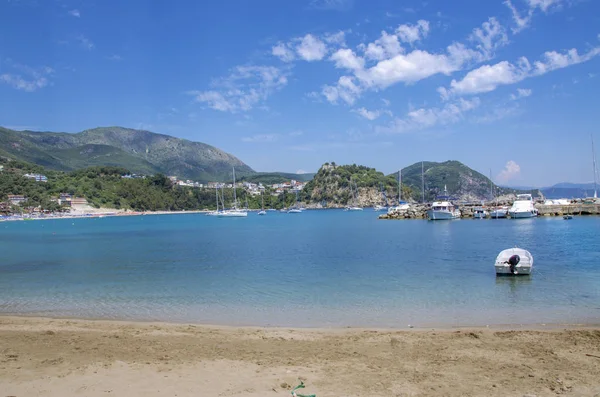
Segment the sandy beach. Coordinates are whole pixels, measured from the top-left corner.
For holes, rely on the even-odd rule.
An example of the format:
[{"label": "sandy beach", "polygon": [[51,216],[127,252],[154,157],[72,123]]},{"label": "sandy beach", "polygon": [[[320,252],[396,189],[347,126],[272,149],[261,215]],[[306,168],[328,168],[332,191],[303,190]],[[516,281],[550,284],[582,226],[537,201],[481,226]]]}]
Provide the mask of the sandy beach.
[{"label": "sandy beach", "polygon": [[302,379],[306,384],[303,394],[315,394],[319,397],[334,396],[547,396],[594,396],[600,393],[600,329],[571,327],[546,330],[468,329],[421,330],[301,329],[214,327],[209,326],[10,317],[0,317],[0,396],[152,396],[285,396]]}]

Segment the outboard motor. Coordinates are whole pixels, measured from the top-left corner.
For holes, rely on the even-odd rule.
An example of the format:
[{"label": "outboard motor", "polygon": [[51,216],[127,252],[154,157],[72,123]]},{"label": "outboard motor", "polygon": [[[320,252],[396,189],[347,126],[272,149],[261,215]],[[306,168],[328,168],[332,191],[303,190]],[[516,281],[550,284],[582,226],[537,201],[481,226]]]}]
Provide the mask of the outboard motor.
[{"label": "outboard motor", "polygon": [[516,274],[515,268],[520,261],[520,256],[518,255],[513,255],[509,258],[508,262],[510,266],[510,270],[513,275]]}]

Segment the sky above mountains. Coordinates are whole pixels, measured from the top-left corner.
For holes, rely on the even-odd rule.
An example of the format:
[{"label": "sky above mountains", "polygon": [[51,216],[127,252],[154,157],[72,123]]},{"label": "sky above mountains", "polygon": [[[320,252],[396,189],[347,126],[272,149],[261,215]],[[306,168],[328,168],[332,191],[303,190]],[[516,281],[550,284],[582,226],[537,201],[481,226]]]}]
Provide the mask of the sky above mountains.
[{"label": "sky above mountains", "polygon": [[493,178],[497,184],[545,186],[563,181],[584,182],[593,181],[591,134],[600,142],[599,120],[600,56],[600,2],[593,0],[524,0],[400,1],[394,0],[200,1],[0,0],[0,125],[17,129],[75,132],[98,126],[120,126],[139,128],[211,144],[233,154],[258,171],[315,172],[323,162],[354,163],[371,166],[388,173],[418,161],[458,160]]}]

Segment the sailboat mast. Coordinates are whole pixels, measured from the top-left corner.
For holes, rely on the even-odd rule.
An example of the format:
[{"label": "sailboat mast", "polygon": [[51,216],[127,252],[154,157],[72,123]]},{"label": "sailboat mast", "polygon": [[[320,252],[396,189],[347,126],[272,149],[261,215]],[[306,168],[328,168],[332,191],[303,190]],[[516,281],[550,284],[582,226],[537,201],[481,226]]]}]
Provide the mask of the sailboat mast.
[{"label": "sailboat mast", "polygon": [[492,174],[491,167],[490,169],[490,189],[491,199],[493,200],[494,195],[493,190]]},{"label": "sailboat mast", "polygon": [[424,185],[425,187],[424,180],[424,164],[422,160],[422,202],[425,203],[425,194]]},{"label": "sailboat mast", "polygon": [[399,180],[398,178],[399,182],[399,206],[402,198],[401,187],[401,169],[398,171],[399,175]]},{"label": "sailboat mast", "polygon": [[235,177],[235,169],[236,168],[232,167],[233,171],[233,189],[234,203],[234,207],[237,207],[236,188]]},{"label": "sailboat mast", "polygon": [[592,147],[593,160],[594,176],[594,198],[597,198],[597,170],[595,154],[594,146],[593,135],[591,135]]}]

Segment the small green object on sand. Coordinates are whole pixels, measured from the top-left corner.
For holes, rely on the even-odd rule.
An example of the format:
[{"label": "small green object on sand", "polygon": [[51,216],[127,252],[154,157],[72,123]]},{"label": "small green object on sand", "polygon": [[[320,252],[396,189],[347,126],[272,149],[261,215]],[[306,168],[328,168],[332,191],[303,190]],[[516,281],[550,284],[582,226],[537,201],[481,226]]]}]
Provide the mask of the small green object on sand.
[{"label": "small green object on sand", "polygon": [[291,390],[291,395],[294,397],[316,397],[316,395],[314,394],[309,395],[297,394],[296,391],[298,389],[306,388],[302,380],[300,383],[300,384]]}]

